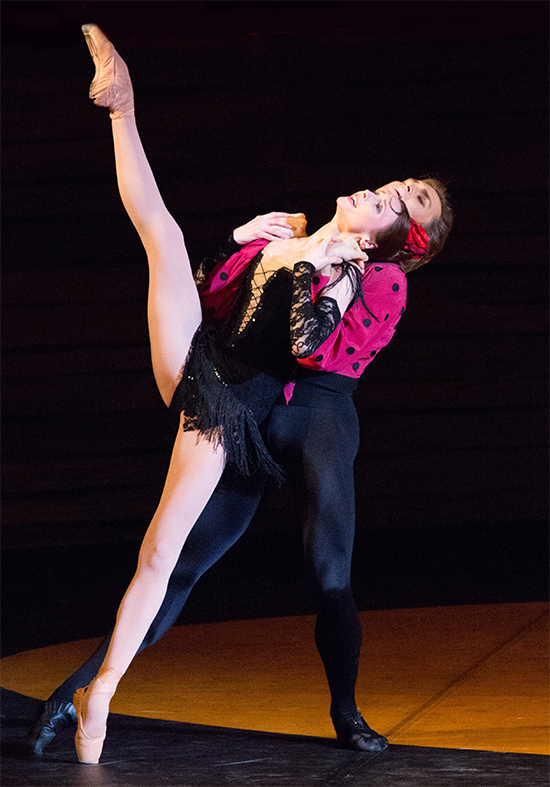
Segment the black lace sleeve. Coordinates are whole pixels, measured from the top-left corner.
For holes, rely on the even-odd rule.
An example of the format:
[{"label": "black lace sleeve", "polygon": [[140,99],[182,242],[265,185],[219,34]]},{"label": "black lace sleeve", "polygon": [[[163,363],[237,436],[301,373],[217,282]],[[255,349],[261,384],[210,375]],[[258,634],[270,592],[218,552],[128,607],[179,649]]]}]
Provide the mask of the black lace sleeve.
[{"label": "black lace sleeve", "polygon": [[198,285],[205,281],[213,270],[219,263],[228,258],[240,250],[241,246],[233,239],[233,234],[232,232],[212,256],[208,256],[203,259],[194,275],[195,284]]},{"label": "black lace sleeve", "polygon": [[294,265],[293,287],[290,316],[290,330],[293,355],[298,358],[305,358],[313,354],[334,331],[341,319],[340,311],[336,300],[326,296],[322,296],[313,304],[311,294],[311,281],[315,268],[310,262],[302,261]]}]

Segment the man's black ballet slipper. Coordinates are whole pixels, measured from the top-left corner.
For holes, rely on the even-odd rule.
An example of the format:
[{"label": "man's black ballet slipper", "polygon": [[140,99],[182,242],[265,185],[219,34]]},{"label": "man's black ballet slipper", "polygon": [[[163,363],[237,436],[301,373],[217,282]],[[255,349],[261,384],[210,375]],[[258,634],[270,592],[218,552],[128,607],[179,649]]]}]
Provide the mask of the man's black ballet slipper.
[{"label": "man's black ballet slipper", "polygon": [[27,745],[34,754],[41,755],[45,746],[49,744],[58,733],[71,726],[77,724],[77,718],[75,709],[72,701],[52,700],[47,700],[44,705],[43,709],[29,732],[27,739]]},{"label": "man's black ballet slipper", "polygon": [[388,746],[388,739],[371,729],[360,714],[358,713],[352,716],[347,717],[334,723],[338,741],[342,747],[354,750],[375,752],[385,750]]}]

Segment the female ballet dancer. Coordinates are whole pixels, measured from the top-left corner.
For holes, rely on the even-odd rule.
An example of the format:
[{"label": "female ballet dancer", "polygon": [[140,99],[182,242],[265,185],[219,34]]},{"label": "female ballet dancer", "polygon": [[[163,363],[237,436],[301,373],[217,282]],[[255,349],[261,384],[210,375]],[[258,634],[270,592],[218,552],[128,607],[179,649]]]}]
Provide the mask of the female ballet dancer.
[{"label": "female ballet dancer", "polygon": [[[310,238],[288,238],[291,229],[280,215],[270,219],[260,241],[255,242],[257,227],[240,227],[239,241],[247,244],[229,259],[230,277],[239,295],[229,310],[219,303],[210,325],[203,321],[204,297],[202,307],[180,229],[166,209],[145,156],[135,124],[132,87],[126,65],[96,25],[84,25],[83,30],[97,70],[89,92],[96,104],[110,108],[118,183],[122,201],[145,247],[150,269],[148,313],[153,371],[164,402],[181,410],[181,420],[159,506],[143,540],[136,573],[120,605],[114,631],[100,671],[89,687],[76,691],[74,702],[78,717],[76,744],[80,761],[97,764],[102,749],[110,699],[140,645],[165,596],[167,583],[191,528],[217,484],[225,464],[242,476],[277,476],[277,468],[262,443],[256,424],[267,413],[281,386],[290,352],[287,344],[282,363],[276,352],[265,358],[266,339],[283,320],[281,345],[287,338],[295,356],[326,340],[352,300],[361,294],[350,277],[332,274],[333,297],[318,299],[314,326],[301,312],[305,270],[297,264],[306,260],[315,267],[324,268],[351,260],[361,263],[367,259],[364,251],[383,241],[400,249],[411,225],[402,201],[394,195],[365,192],[352,198],[339,198],[334,219]],[[292,300],[293,316],[289,323],[289,309],[281,305]],[[307,337],[309,329],[316,331],[313,341]]]}]

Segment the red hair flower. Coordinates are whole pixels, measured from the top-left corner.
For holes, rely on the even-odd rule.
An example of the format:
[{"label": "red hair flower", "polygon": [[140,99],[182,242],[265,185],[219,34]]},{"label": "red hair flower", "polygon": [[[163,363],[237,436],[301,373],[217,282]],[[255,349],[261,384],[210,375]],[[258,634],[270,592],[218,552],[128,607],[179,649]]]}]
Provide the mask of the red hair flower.
[{"label": "red hair flower", "polygon": [[425,229],[415,221],[411,219],[411,223],[408,235],[403,249],[412,255],[412,259],[418,259],[428,252],[429,244],[429,237]]}]

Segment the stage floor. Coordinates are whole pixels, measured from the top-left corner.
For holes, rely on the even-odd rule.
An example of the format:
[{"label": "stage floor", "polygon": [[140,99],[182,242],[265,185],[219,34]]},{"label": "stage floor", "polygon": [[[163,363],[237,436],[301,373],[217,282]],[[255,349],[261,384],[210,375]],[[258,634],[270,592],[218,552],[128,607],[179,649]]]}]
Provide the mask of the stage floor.
[{"label": "stage floor", "polygon": [[19,653],[2,659],[4,735],[3,787],[62,787],[66,785],[160,786],[283,785],[419,786],[432,785],[547,787],[549,780],[548,645],[548,603],[525,603],[361,612],[364,636],[358,691],[360,708],[370,724],[391,739],[388,751],[374,755],[349,752],[337,748],[328,716],[324,675],[313,642],[313,617],[302,616],[181,626],[173,628],[161,641],[138,656],[124,678],[113,701],[108,734],[101,766],[78,766],[70,730],[54,741],[42,759],[26,755],[21,741],[42,700],[89,655],[99,640],[83,640]]},{"label": "stage floor", "polygon": [[40,758],[29,756],[21,747],[20,738],[38,706],[37,701],[4,691],[3,710],[11,719],[3,725],[3,754],[2,787],[232,787],[548,787],[548,756],[392,745],[384,753],[372,754],[351,752],[337,748],[333,739],[259,732],[115,715],[110,719],[108,740],[100,766],[77,764],[71,734],[53,742],[48,753]]}]

